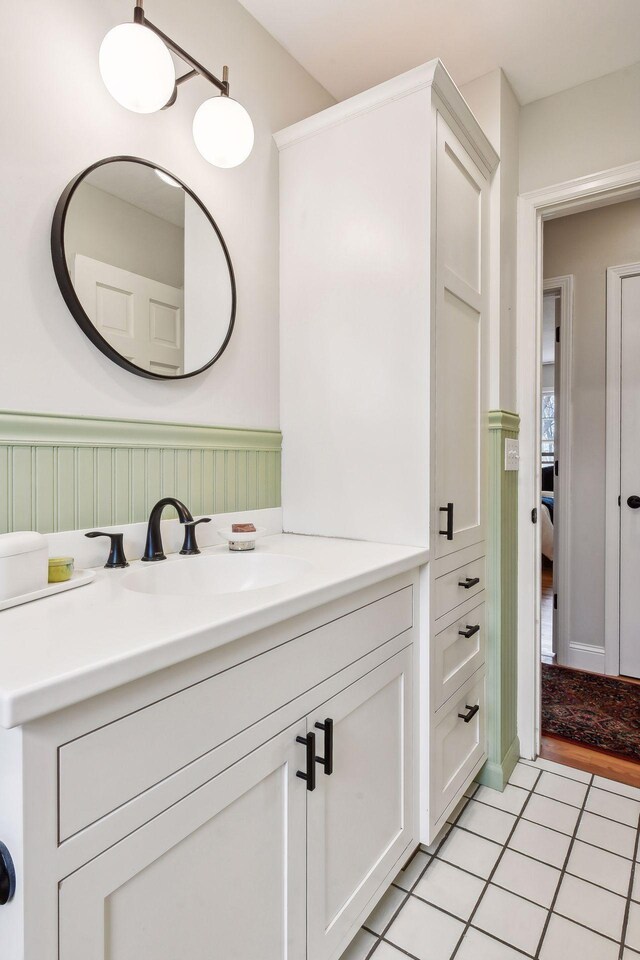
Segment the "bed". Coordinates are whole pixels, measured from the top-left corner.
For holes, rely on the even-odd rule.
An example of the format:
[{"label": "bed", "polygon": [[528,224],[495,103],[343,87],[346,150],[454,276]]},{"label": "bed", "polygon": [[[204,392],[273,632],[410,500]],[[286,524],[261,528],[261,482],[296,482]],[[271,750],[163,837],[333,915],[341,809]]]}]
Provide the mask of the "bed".
[{"label": "bed", "polygon": [[542,468],[542,492],[540,510],[541,536],[541,552],[549,561],[553,561],[554,555],[554,466],[545,464]]}]

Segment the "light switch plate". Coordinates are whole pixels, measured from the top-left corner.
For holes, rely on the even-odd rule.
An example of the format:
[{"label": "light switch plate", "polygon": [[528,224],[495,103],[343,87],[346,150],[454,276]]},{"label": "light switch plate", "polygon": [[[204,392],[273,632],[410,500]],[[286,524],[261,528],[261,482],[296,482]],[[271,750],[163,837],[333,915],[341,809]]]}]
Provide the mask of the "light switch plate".
[{"label": "light switch plate", "polygon": [[504,452],[505,460],[504,467],[505,471],[517,471],[519,468],[519,440],[515,439],[505,438]]}]

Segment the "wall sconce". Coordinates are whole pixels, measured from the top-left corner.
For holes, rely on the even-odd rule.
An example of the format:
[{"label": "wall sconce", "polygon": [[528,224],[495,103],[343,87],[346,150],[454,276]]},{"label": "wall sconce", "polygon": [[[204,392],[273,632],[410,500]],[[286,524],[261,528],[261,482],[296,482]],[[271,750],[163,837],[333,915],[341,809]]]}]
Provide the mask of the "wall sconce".
[{"label": "wall sconce", "polygon": [[[123,23],[110,30],[102,42],[99,55],[99,67],[105,85],[115,100],[128,110],[140,113],[152,113],[171,106],[175,103],[179,85],[198,75],[203,77],[219,90],[221,94],[203,102],[196,112],[193,123],[193,135],[198,150],[209,163],[222,168],[230,168],[241,164],[250,155],[254,141],[254,133],[252,121],[246,109],[229,95],[228,67],[223,67],[223,80],[217,78],[145,17],[142,0],[137,0],[132,23]],[[177,78],[170,50],[191,67],[190,71]]]}]

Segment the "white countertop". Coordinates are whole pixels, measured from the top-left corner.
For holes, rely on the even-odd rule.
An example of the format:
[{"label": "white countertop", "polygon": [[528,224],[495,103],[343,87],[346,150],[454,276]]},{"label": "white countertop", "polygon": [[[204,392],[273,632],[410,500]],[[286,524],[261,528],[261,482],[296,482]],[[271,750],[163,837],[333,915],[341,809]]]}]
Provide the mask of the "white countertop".
[{"label": "white countertop", "polygon": [[[222,645],[397,574],[406,572],[427,562],[430,554],[422,548],[326,538],[281,534],[258,540],[256,551],[306,558],[312,565],[309,571],[288,582],[255,590],[205,597],[159,596],[123,589],[122,578],[141,564],[138,560],[127,570],[100,570],[94,582],[70,591],[0,612],[0,727],[14,727]],[[228,554],[226,545],[203,549],[202,555]],[[165,563],[188,563],[197,558],[171,556]]]}]

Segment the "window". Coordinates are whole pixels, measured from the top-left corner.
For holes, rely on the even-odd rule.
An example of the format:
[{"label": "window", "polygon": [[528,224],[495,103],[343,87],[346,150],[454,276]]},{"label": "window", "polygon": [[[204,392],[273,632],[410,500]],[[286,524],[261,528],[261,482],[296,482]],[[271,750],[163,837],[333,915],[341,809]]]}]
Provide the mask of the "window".
[{"label": "window", "polygon": [[555,416],[555,395],[552,391],[542,393],[541,430],[541,443],[542,465],[553,464],[554,460]]}]

